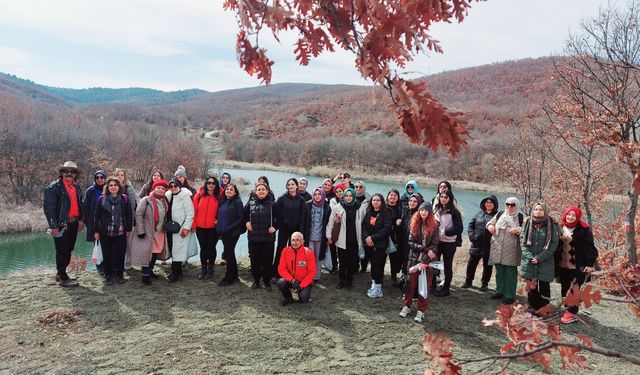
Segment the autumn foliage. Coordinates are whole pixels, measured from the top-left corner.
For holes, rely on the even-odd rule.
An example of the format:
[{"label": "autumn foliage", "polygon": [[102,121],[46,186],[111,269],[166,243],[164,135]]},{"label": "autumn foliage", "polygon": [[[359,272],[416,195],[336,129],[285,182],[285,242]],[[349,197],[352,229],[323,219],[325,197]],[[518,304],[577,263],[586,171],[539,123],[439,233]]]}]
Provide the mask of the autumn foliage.
[{"label": "autumn foliage", "polygon": [[413,143],[420,143],[434,150],[442,147],[455,156],[466,143],[467,127],[459,112],[450,112],[429,94],[425,82],[412,82],[400,77],[396,70],[401,69],[419,53],[427,51],[441,53],[442,49],[438,41],[430,35],[429,28],[436,22],[462,21],[470,7],[471,0],[404,0],[400,1],[354,0],[327,1],[321,0],[299,0],[266,2],[257,0],[226,0],[224,4],[225,9],[235,12],[238,20],[237,52],[240,65],[244,70],[269,85],[271,79],[271,66],[275,63],[267,57],[266,50],[260,47],[259,36],[263,28],[269,28],[277,41],[281,32],[292,31],[297,33],[294,52],[299,63],[305,65],[324,52],[332,52],[337,48],[355,53],[355,64],[362,77],[385,87],[391,95],[393,102],[392,108],[399,122],[400,127]]}]

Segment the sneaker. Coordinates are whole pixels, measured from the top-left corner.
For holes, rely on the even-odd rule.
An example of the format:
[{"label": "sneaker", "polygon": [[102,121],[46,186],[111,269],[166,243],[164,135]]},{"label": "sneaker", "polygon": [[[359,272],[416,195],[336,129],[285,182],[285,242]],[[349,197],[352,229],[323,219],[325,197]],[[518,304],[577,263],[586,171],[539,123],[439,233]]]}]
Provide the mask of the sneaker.
[{"label": "sneaker", "polygon": [[414,321],[418,323],[422,323],[424,319],[424,312],[420,311],[417,311],[416,315],[414,319]]},{"label": "sneaker", "polygon": [[400,313],[399,314],[400,317],[405,318],[406,318],[411,311],[411,309],[409,307],[405,306],[404,305]]},{"label": "sneaker", "polygon": [[561,323],[568,324],[578,321],[576,315],[568,311],[566,311],[563,315],[560,320]]},{"label": "sneaker", "polygon": [[466,288],[464,289],[472,287],[472,283],[467,281],[465,281],[463,285],[462,284],[461,288]]},{"label": "sneaker", "polygon": [[486,291],[490,288],[488,288],[488,283],[482,283],[481,287],[481,291]]},{"label": "sneaker", "polygon": [[79,285],[79,283],[73,279],[69,279],[67,280],[58,282],[61,287],[78,287]]}]

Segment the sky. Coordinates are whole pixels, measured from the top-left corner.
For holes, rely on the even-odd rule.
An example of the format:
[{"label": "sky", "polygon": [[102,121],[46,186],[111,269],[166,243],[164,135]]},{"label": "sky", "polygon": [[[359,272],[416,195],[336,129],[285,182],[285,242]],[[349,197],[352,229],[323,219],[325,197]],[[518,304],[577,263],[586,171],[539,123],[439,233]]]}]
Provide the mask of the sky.
[{"label": "sky", "polygon": [[[102,87],[145,87],[169,91],[196,88],[212,91],[258,86],[260,81],[241,70],[237,61],[235,47],[237,24],[234,14],[223,10],[221,0],[90,0],[0,0],[0,71],[51,86],[75,88]],[[466,19],[461,23],[434,25],[430,34],[441,43],[445,54],[418,55],[407,68],[415,77],[463,68],[517,59],[561,54],[569,33],[579,32],[581,20],[596,17],[599,7],[607,5],[605,0],[490,0],[473,4]],[[264,33],[260,42],[274,62],[272,83],[295,82],[368,85],[355,70],[353,55],[346,52],[323,54],[304,68],[295,61],[292,45],[296,35],[283,35],[280,45]]]}]

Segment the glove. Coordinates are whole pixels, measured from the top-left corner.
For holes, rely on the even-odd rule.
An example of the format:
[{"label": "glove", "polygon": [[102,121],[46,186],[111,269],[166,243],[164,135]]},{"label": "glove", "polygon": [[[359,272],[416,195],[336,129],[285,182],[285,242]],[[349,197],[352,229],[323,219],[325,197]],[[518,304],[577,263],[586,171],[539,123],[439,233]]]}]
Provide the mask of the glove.
[{"label": "glove", "polygon": [[140,234],[138,234],[137,237],[141,239],[145,238],[146,234],[144,233]]}]

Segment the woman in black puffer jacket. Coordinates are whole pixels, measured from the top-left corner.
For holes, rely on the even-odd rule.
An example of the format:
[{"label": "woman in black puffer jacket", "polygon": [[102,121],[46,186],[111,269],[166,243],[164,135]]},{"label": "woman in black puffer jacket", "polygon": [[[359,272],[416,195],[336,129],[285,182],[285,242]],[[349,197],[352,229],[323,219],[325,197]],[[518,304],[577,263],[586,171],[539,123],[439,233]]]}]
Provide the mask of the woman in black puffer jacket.
[{"label": "woman in black puffer jacket", "polygon": [[488,284],[491,278],[493,266],[489,265],[489,260],[491,240],[491,234],[487,231],[486,226],[496,213],[498,209],[498,203],[495,195],[490,195],[481,201],[480,206],[481,209],[468,224],[468,235],[471,242],[469,253],[469,258],[467,266],[465,283],[462,285],[462,289],[471,287],[475,274],[477,266],[481,259],[483,262],[483,270],[481,280],[481,290],[488,290]]},{"label": "woman in black puffer jacket", "polygon": [[382,287],[382,282],[386,257],[386,251],[389,244],[392,227],[392,219],[391,214],[386,206],[384,198],[381,193],[376,193],[371,198],[369,206],[362,222],[362,238],[365,251],[369,251],[371,255],[371,269],[372,285],[366,294],[371,298],[379,298],[383,296]]},{"label": "woman in black puffer jacket", "polygon": [[237,186],[233,183],[228,183],[224,190],[218,211],[216,230],[220,237],[224,247],[222,257],[226,262],[226,273],[223,279],[219,282],[218,286],[226,286],[238,281],[238,268],[235,253],[235,247],[241,234],[246,231],[243,207]]}]

